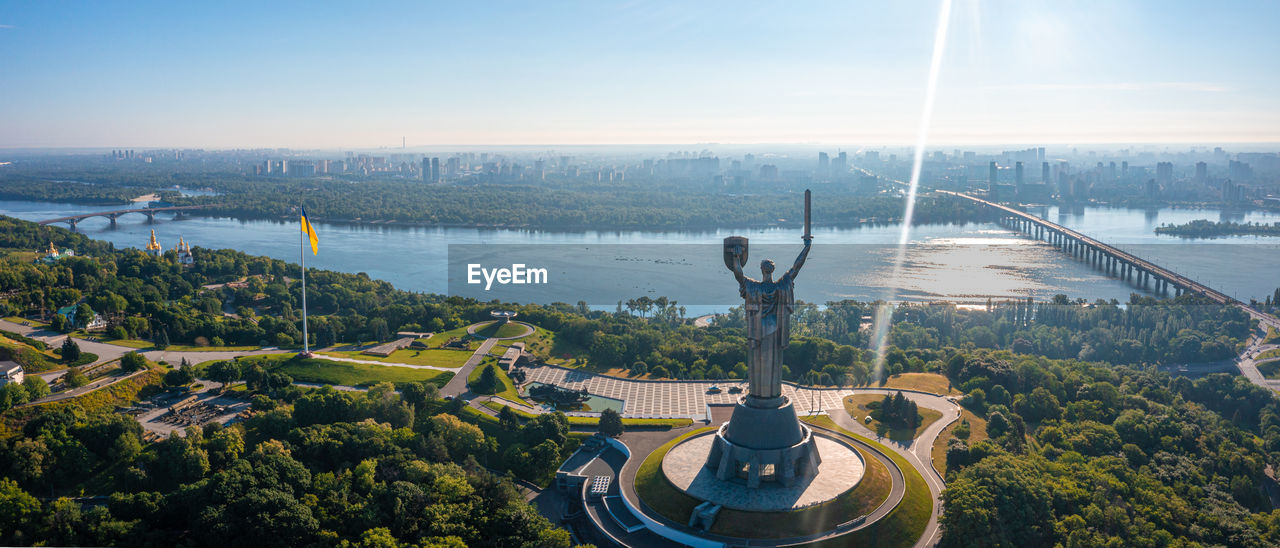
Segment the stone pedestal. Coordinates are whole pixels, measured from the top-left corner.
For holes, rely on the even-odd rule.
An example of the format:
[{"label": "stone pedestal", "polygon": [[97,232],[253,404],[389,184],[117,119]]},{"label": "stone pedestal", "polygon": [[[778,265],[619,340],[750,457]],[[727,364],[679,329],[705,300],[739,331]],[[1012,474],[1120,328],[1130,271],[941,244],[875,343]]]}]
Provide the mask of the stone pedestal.
[{"label": "stone pedestal", "polygon": [[717,431],[705,465],[719,480],[726,481],[736,477],[745,480],[748,487],[755,488],[766,482],[775,482],[787,487],[816,476],[821,460],[812,431],[800,422],[789,399],[782,397],[765,400],[748,396],[739,401],[730,420]]}]

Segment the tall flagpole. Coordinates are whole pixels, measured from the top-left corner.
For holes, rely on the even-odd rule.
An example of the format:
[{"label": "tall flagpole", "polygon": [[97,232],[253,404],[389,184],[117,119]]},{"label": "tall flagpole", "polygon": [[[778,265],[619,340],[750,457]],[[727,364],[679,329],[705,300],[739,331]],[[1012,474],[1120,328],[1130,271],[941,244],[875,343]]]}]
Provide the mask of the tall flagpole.
[{"label": "tall flagpole", "polygon": [[[305,253],[308,241],[308,235],[304,225],[300,231],[300,254],[302,293],[302,319],[304,342],[303,357],[310,357],[307,323],[306,292],[306,278]],[[304,216],[302,222],[309,222]]]}]

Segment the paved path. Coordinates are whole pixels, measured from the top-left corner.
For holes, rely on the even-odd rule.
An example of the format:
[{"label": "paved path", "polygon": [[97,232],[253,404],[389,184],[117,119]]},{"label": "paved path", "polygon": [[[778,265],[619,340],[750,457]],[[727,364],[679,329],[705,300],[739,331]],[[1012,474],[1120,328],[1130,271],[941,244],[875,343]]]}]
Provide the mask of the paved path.
[{"label": "paved path", "polygon": [[[915,402],[920,406],[942,411],[944,415],[928,427],[915,439],[908,441],[898,441],[882,438],[851,417],[843,408],[829,410],[828,415],[839,425],[849,431],[875,439],[904,457],[922,476],[928,484],[934,499],[933,510],[928,525],[916,545],[917,547],[934,546],[940,539],[940,530],[938,519],[941,512],[941,493],[945,488],[945,483],[932,464],[932,448],[942,431],[960,417],[960,407],[939,396],[928,396],[916,393],[904,393],[905,397]],[[949,409],[938,409],[943,406]]]},{"label": "paved path", "polygon": [[106,387],[133,377],[143,373],[148,370],[144,369],[126,375],[110,374],[80,387],[55,393],[23,405],[34,405],[54,402],[75,397]]},{"label": "paved path", "polygon": [[715,319],[719,315],[715,314],[709,314],[694,318],[693,323],[694,327],[704,328],[708,327],[713,324]]},{"label": "paved path", "polygon": [[[939,516],[941,512],[940,495],[946,484],[932,464],[932,448],[940,434],[960,416],[960,407],[949,399],[936,394],[902,391],[903,395],[920,406],[938,411],[943,415],[913,440],[899,441],[882,438],[850,417],[844,409],[843,398],[853,394],[894,394],[900,390],[879,388],[862,388],[846,389],[801,387],[785,382],[782,391],[792,400],[799,415],[826,413],[840,426],[852,432],[877,440],[899,454],[919,472],[929,486],[934,502],[931,518],[916,546],[934,546],[940,538]],[[577,389],[586,388],[590,393],[625,400],[624,416],[688,416],[698,419],[705,418],[708,404],[732,405],[741,395],[728,393],[728,387],[744,384],[740,381],[640,381],[602,375],[546,365],[528,369],[528,380]],[[663,442],[682,431],[661,434],[658,444],[641,443],[642,447],[633,448],[637,455],[646,455]],[[639,463],[633,458],[623,472],[624,477],[634,477],[633,463],[638,470]],[[706,393],[712,385],[722,389],[717,395]]]},{"label": "paved path", "polygon": [[[586,389],[589,393],[625,401],[623,416],[656,416],[706,418],[708,404],[733,405],[743,394],[729,394],[729,388],[736,386],[746,388],[746,382],[740,380],[652,381],[628,379],[554,366],[526,367],[528,382],[539,382],[574,389]],[[870,388],[847,389],[799,387],[792,383],[783,383],[783,394],[792,400],[798,414],[836,409],[843,410],[842,398],[857,393],[893,394],[898,390]],[[937,410],[945,415],[954,409],[955,405],[936,395],[921,396],[916,403]],[[707,393],[712,386],[721,388],[718,394]]]},{"label": "paved path", "polygon": [[452,396],[462,396],[468,392],[467,383],[467,378],[474,369],[483,359],[497,342],[497,339],[486,339],[461,368],[456,370],[450,370],[457,372],[441,390],[441,395]]},{"label": "paved path", "polygon": [[[777,546],[802,545],[851,533],[869,527],[895,509],[905,496],[906,491],[904,474],[893,461],[881,452],[858,440],[842,437],[882,463],[891,474],[891,489],[883,502],[856,525],[835,531],[821,532],[802,537],[749,541],[742,539],[722,536],[693,530],[683,523],[675,523],[650,511],[646,515],[675,529],[695,533],[705,538],[725,543],[730,546]],[[596,472],[606,471],[615,478],[613,484],[619,486],[619,494],[627,498],[633,508],[644,508],[634,488],[635,476],[646,457],[664,443],[697,428],[703,428],[703,423],[691,427],[662,432],[633,432],[625,434],[621,439],[631,451],[633,456],[624,462],[606,462],[607,468]],[[591,516],[598,522],[606,521],[604,517]],[[623,536],[624,542],[632,539]],[[858,516],[849,516],[850,521]]]},{"label": "paved path", "polygon": [[[509,323],[517,324],[524,327],[525,331],[518,335],[507,337],[492,337],[489,339],[498,340],[514,340],[526,337],[535,333],[535,328],[531,325],[524,322],[512,321]],[[467,326],[467,334],[476,335],[476,331],[496,322],[497,320],[481,322]]]},{"label": "paved path", "polygon": [[1280,380],[1266,379],[1257,368],[1258,363],[1270,362],[1273,358],[1258,361],[1257,356],[1270,350],[1280,348],[1279,344],[1262,344],[1263,337],[1254,336],[1241,355],[1235,360],[1235,365],[1246,378],[1256,385],[1273,390],[1280,390]]},{"label": "paved path", "polygon": [[[163,361],[177,366],[184,357],[192,364],[212,360],[227,360],[242,356],[288,353],[289,351],[271,347],[247,351],[234,351],[220,350],[198,351],[141,350],[82,338],[73,338],[83,352],[89,352],[100,356],[92,365],[96,365],[117,359],[129,352],[138,351],[148,359],[156,362]],[[0,329],[17,333],[43,342],[51,348],[59,348],[68,336],[48,329],[34,327],[0,319]],[[57,370],[40,375],[48,381],[60,377],[66,370]]]}]

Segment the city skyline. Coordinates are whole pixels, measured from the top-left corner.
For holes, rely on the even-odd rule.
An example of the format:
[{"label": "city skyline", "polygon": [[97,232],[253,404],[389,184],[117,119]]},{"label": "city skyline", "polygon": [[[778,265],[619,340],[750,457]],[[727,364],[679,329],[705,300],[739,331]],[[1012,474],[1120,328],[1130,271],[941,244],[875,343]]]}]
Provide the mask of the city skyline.
[{"label": "city skyline", "polygon": [[[866,7],[829,3],[785,11],[726,3],[644,3],[619,4],[437,6],[384,4],[349,11],[336,4],[233,4],[175,7],[154,3],[81,5],[74,10],[43,4],[0,7],[1,115],[0,148],[195,147],[392,148],[404,138],[410,147],[603,144],[638,145],[693,143],[809,145],[908,144],[916,134],[937,13],[936,3]],[[1278,4],[1242,2],[1216,6],[1144,2],[1076,4],[956,1],[930,135],[931,146],[990,146],[1018,143],[1074,145],[1280,143],[1280,76],[1264,69],[1280,50],[1268,26],[1280,13]]]}]

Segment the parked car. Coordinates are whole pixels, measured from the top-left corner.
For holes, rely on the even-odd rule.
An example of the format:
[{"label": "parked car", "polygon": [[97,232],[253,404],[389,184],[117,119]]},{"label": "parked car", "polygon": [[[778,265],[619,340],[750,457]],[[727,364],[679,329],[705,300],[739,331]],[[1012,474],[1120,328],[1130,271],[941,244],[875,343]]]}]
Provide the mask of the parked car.
[{"label": "parked car", "polygon": [[721,393],[721,389],[717,386],[711,386],[707,391],[708,394],[717,394]]}]

